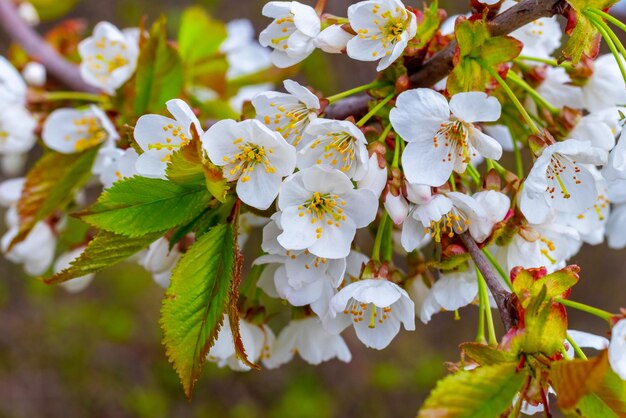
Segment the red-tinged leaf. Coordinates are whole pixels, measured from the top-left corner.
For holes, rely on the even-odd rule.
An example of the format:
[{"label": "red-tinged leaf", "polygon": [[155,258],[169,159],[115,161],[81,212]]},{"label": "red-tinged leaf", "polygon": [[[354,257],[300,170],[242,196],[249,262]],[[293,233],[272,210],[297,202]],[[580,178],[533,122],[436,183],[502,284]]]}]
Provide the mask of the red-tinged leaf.
[{"label": "red-tinged leaf", "polygon": [[75,193],[91,178],[91,170],[97,153],[98,147],[80,153],[72,154],[64,154],[49,152],[42,157],[27,174],[22,195],[18,203],[18,211],[20,222],[20,228],[17,235],[10,244],[9,249],[26,238],[36,223],[65,208],[74,199]]},{"label": "red-tinged leaf", "polygon": [[598,357],[587,360],[565,360],[556,362],[551,366],[550,373],[550,378],[553,386],[557,392],[558,396],[558,405],[560,409],[567,410],[574,408],[584,396],[597,390],[600,386],[609,368],[606,351]]},{"label": "red-tinged leaf", "polygon": [[462,343],[460,348],[465,357],[483,366],[489,365],[493,365],[512,362],[517,360],[517,354],[509,351],[504,351],[496,347],[474,342]]}]

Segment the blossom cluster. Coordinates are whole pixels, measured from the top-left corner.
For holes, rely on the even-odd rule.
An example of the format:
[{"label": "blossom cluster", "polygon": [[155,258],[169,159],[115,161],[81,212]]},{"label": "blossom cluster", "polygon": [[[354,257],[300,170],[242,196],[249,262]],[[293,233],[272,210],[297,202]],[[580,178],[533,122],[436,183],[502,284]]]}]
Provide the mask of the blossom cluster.
[{"label": "blossom cluster", "polygon": [[[577,64],[562,64],[552,57],[561,46],[561,29],[556,17],[541,18],[510,33],[521,46],[519,57],[500,66],[484,88],[453,92],[445,80],[427,88],[385,83],[385,77],[413,60],[426,35],[420,29],[427,18],[437,20],[430,48],[448,46],[457,28],[477,17],[454,16],[447,20],[405,6],[400,0],[366,0],[349,6],[346,19],[329,15],[297,1],[270,1],[262,10],[272,21],[255,42],[249,21],[232,21],[220,49],[228,64],[226,79],[233,80],[274,67],[287,68],[304,61],[316,48],[357,60],[378,62],[379,80],[363,89],[372,93],[372,104],[363,118],[334,119],[327,106],[337,100],[288,78],[280,92],[273,83],[248,84],[227,100],[233,114],[246,116],[203,121],[200,103],[212,100],[219,93],[200,84],[189,85],[185,95],[165,102],[168,114],[137,114],[135,120],[118,118],[115,110],[97,103],[86,106],[57,107],[45,112],[28,108],[28,91],[41,89],[46,81],[17,71],[5,58],[0,59],[0,148],[5,172],[17,173],[39,134],[47,150],[68,156],[98,149],[91,173],[105,190],[132,177],[171,180],[168,172],[178,152],[197,142],[203,166],[216,172],[243,207],[237,217],[238,247],[244,248],[250,235],[262,230],[261,254],[251,264],[260,273],[250,280],[266,297],[286,301],[292,318],[276,337],[266,318],[254,309],[240,312],[238,332],[249,360],[273,369],[291,360],[295,353],[314,365],[335,358],[348,363],[352,356],[342,335],[350,327],[365,346],[379,350],[387,347],[401,330],[414,331],[416,318],[427,324],[437,312],[455,312],[478,301],[483,306],[496,307],[495,294],[481,295],[482,275],[459,238],[469,236],[504,274],[500,279],[503,288],[514,269],[541,269],[546,274],[561,271],[585,244],[626,249],[626,128],[623,123],[626,90],[618,56],[606,55]],[[58,255],[57,240],[69,221],[62,215],[38,221],[22,241],[12,244],[20,232],[19,197],[34,185],[19,177],[0,183],[0,204],[8,208],[2,250],[7,258],[35,276],[62,271],[82,253],[88,241]],[[81,77],[105,96],[118,97],[136,74],[142,34],[138,28],[121,30],[103,21],[78,46]],[[196,237],[191,232],[181,241],[172,243],[170,233],[152,243],[137,259],[162,287],[168,287],[176,266]],[[614,321],[612,341],[570,329],[568,333],[579,346],[608,350],[611,367],[626,380],[626,319]],[[227,314],[206,359],[239,371],[251,369],[237,352],[235,331]],[[517,5],[513,0],[473,2],[501,13]],[[70,292],[83,290],[93,278],[93,273],[63,284]],[[86,204],[82,192],[70,197],[78,208]]]}]

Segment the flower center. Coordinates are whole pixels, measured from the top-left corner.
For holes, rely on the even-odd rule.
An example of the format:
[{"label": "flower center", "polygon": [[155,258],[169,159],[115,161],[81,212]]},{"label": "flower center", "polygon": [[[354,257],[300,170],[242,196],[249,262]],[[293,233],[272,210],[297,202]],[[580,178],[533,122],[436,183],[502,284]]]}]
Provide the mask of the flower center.
[{"label": "flower center", "polygon": [[[608,207],[610,203],[609,199],[605,195],[600,194],[596,202],[593,206],[593,209],[599,221],[605,221],[605,214],[604,212]],[[582,219],[586,218],[584,213],[577,216],[578,219]]]},{"label": "flower center", "polygon": [[247,142],[242,145],[244,139],[238,138],[232,142],[241,151],[230,158],[225,156],[223,160],[231,165],[229,172],[232,177],[239,177],[242,182],[246,182],[250,180],[250,175],[254,170],[256,166],[260,165],[264,166],[266,173],[275,173],[276,170],[267,157],[267,153],[272,154],[274,150],[270,148],[266,151],[265,147]]},{"label": "flower center", "polygon": [[[73,123],[76,129],[76,134],[78,138],[75,143],[74,147],[77,152],[81,152],[87,149],[99,144],[105,140],[108,134],[101,124],[99,119],[96,117],[83,117],[74,120]],[[72,138],[70,135],[65,135],[64,139],[71,142]]]},{"label": "flower center", "polygon": [[293,145],[296,147],[301,140],[304,129],[308,120],[307,117],[312,111],[308,109],[305,105],[300,102],[289,107],[285,107],[284,105],[278,105],[275,103],[270,103],[270,107],[275,107],[278,111],[273,117],[266,115],[264,118],[264,123],[269,126],[273,122],[276,126],[275,130],[283,135],[284,138]]},{"label": "flower center", "polygon": [[[322,257],[312,257],[308,257],[312,262],[305,262],[304,266],[308,271],[312,267],[317,269],[321,266],[325,266],[327,263],[327,259]],[[288,257],[293,260],[295,260],[298,258],[298,254],[294,254],[291,250],[287,250],[285,254]],[[310,252],[308,250],[304,250],[302,254],[309,256]]]},{"label": "flower center", "polygon": [[[175,149],[179,149],[189,143],[190,139],[184,134],[182,126],[180,125],[175,126],[171,124],[162,126],[163,131],[167,133],[164,144],[159,142],[148,144],[148,150],[154,150],[159,151],[163,150],[172,151]],[[172,156],[168,154],[162,158],[163,162],[169,161]]]},{"label": "flower center", "polygon": [[[314,192],[311,198],[302,205],[298,206],[299,216],[303,218],[306,214],[311,216],[311,225],[318,222],[325,223],[329,226],[335,225],[337,227],[341,227],[341,222],[346,220],[344,209],[340,206],[344,206],[348,203],[344,200],[340,200],[339,195],[323,194],[318,192]],[[322,237],[323,228],[319,226],[316,230],[316,238],[318,239]]]},{"label": "flower center", "polygon": [[550,196],[551,200],[555,198],[555,192],[558,186],[562,199],[569,199],[571,196],[567,186],[568,184],[572,186],[581,184],[581,181],[577,178],[577,174],[580,172],[580,168],[575,164],[577,163],[560,154],[556,153],[552,155],[546,172],[548,183],[546,190]]},{"label": "flower center", "polygon": [[429,226],[424,228],[424,233],[429,235],[437,242],[441,242],[442,235],[446,235],[450,238],[454,237],[455,233],[458,234],[465,232],[470,224],[470,221],[464,213],[453,207],[451,211],[443,216],[437,221],[431,220]]},{"label": "flower center", "polygon": [[341,165],[337,168],[344,172],[348,172],[350,169],[355,158],[355,139],[349,134],[345,132],[335,132],[331,133],[328,133],[320,139],[319,138],[312,142],[309,149],[314,149],[321,144],[323,145],[323,152],[320,159],[316,160],[317,165],[318,164],[326,163],[334,166]]},{"label": "flower center", "polygon": [[276,25],[280,27],[280,32],[284,34],[282,36],[271,39],[274,48],[286,50],[288,49],[288,43],[287,41],[291,35],[296,29],[294,22],[294,16],[291,12],[290,14],[284,17],[275,20]]},{"label": "flower center", "polygon": [[362,322],[367,315],[369,318],[368,328],[375,328],[376,324],[383,324],[389,317],[392,311],[392,307],[391,306],[380,308],[372,303],[368,304],[360,302],[352,298],[343,312],[344,314],[352,316],[352,322],[357,323]]},{"label": "flower center", "polygon": [[439,129],[433,138],[433,144],[434,148],[438,148],[440,145],[450,149],[447,155],[442,161],[445,162],[449,162],[457,158],[462,158],[462,162],[469,163],[471,158],[476,156],[474,149],[470,147],[467,140],[468,136],[468,130],[465,124],[461,121],[450,121],[442,123]]}]

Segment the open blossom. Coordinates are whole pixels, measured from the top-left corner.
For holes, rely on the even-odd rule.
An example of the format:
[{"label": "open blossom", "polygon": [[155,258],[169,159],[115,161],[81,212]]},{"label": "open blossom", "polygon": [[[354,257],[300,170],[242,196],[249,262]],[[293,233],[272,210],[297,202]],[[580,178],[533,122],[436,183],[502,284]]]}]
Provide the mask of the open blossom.
[{"label": "open blossom", "polygon": [[367,165],[368,165],[365,176],[360,180],[357,183],[359,189],[370,189],[378,198],[387,184],[388,174],[386,166],[380,167],[378,154],[373,154],[369,159]]},{"label": "open blossom", "polygon": [[291,80],[285,80],[283,84],[287,93],[271,91],[266,91],[259,94],[252,98],[252,103],[256,111],[258,119],[271,129],[280,133],[289,144],[298,147],[302,141],[306,129],[309,125],[317,116],[320,106],[319,98],[313,94],[310,90],[296,82]]},{"label": "open blossom", "polygon": [[626,179],[612,180],[608,185],[609,195],[609,199],[613,205],[606,227],[607,243],[610,249],[621,249],[626,247]]},{"label": "open blossom", "polygon": [[133,148],[129,148],[125,150],[112,146],[108,146],[100,149],[92,170],[93,174],[97,175],[104,188],[109,188],[116,182],[125,178],[131,177],[137,174],[136,167],[136,162],[139,156]]},{"label": "open blossom", "polygon": [[19,73],[7,59],[0,55],[0,105],[19,105],[24,106],[26,103],[27,86]]},{"label": "open blossom", "polygon": [[434,283],[425,299],[424,299],[420,313],[420,320],[425,324],[429,323],[433,315],[443,310],[448,311],[454,311],[471,303],[475,300],[478,294],[478,286],[477,277],[472,264],[466,271],[441,274],[438,280]]},{"label": "open blossom", "polygon": [[[538,19],[512,32],[510,35],[522,42],[524,46],[521,55],[546,59],[551,57],[554,52],[560,47],[562,34],[561,27],[555,16],[548,18],[544,18]],[[504,12],[518,3],[513,0],[505,0],[502,4],[500,11]]]},{"label": "open blossom", "polygon": [[247,120],[240,122],[232,120],[222,120],[211,127],[201,138],[203,147],[207,152],[209,158],[215,165],[222,166],[225,178],[229,181],[237,181],[236,191],[240,199],[245,203],[256,208],[263,210],[267,209],[275,199],[278,194],[283,177],[292,174],[295,168],[296,160],[296,153],[295,148],[287,143],[280,133],[272,131],[257,120]]},{"label": "open blossom", "polygon": [[99,107],[93,105],[89,107],[81,110],[70,108],[63,108],[53,111],[44,122],[42,134],[42,138],[47,147],[55,151],[66,154],[81,152],[105,142],[113,143],[119,136],[114,126],[107,116]]},{"label": "open blossom", "polygon": [[147,251],[140,261],[140,263],[147,271],[151,273],[155,282],[161,287],[166,288],[169,286],[172,272],[182,255],[176,244],[171,250],[169,240],[163,237],[150,245]]},{"label": "open blossom", "polygon": [[444,96],[430,89],[415,89],[406,91],[399,95],[395,107],[391,110],[390,119],[394,129],[408,143],[402,155],[402,163],[406,177],[412,183],[439,186],[446,182],[453,171],[460,173],[464,172],[471,159],[479,154],[486,158],[499,159],[502,153],[502,147],[495,139],[485,134],[474,126],[474,122],[494,122],[500,118],[501,106],[497,99],[480,92],[459,93],[453,96],[449,104]]},{"label": "open blossom", "polygon": [[303,360],[312,365],[317,365],[335,358],[348,363],[351,359],[351,354],[345,342],[341,336],[332,334],[325,330],[319,318],[315,317],[307,317],[305,318],[292,320],[281,332],[275,342],[271,352],[271,358],[264,364],[269,368],[276,368],[290,361],[297,352]]},{"label": "open blossom", "polygon": [[418,247],[427,235],[439,243],[445,234],[450,237],[468,231],[477,242],[483,242],[491,233],[493,226],[503,218],[509,207],[509,200],[506,196],[494,191],[500,196],[494,196],[493,202],[498,204],[488,210],[477,199],[459,192],[453,192],[435,195],[427,203],[413,207],[403,224],[402,235],[402,244],[406,251],[411,251]]},{"label": "open blossom", "polygon": [[228,62],[227,78],[231,79],[237,77],[256,72],[271,66],[270,53],[268,49],[261,46],[256,39],[254,29],[251,21],[247,19],[236,19],[227,23],[226,27],[227,31],[227,38],[220,46],[220,51],[226,54],[226,58]]},{"label": "open blossom", "polygon": [[[270,350],[274,343],[275,337],[270,328],[266,325],[259,326],[244,320],[240,318],[239,325],[241,340],[249,362],[255,363],[260,360],[267,362],[271,354]],[[216,340],[214,344],[209,351],[206,360],[217,363],[219,367],[223,367],[228,366],[231,370],[238,371],[249,371],[250,367],[237,358],[235,349],[234,340],[228,317],[224,314],[224,319]]]},{"label": "open blossom", "polygon": [[607,164],[602,171],[603,176],[608,180],[626,179],[626,124],[622,129],[619,135],[619,140],[613,149],[610,151]]},{"label": "open blossom", "polygon": [[602,110],[608,108],[626,104],[626,87],[619,68],[612,54],[608,54],[598,57],[593,64],[594,71],[592,75],[582,87],[582,106],[591,112]]},{"label": "open blossom", "polygon": [[592,112],[581,118],[573,129],[567,134],[571,138],[575,138],[589,142],[591,146],[602,149],[608,152],[615,147],[616,141],[616,135],[619,131],[620,127],[620,109],[616,107],[611,107],[598,111]]},{"label": "open blossom", "polygon": [[364,61],[380,61],[377,67],[377,71],[382,71],[391,65],[403,52],[411,39],[415,36],[417,29],[416,17],[413,12],[409,11],[400,0],[371,0],[355,3],[348,8],[348,17],[351,27],[358,34],[347,43],[347,54],[354,59]]},{"label": "open blossom", "polygon": [[15,154],[23,154],[29,151],[33,147],[36,142],[35,129],[38,123],[26,108],[17,104],[13,105],[4,105],[0,114],[0,154],[8,155]]},{"label": "open blossom", "polygon": [[347,257],[357,228],[362,228],[374,221],[378,205],[376,196],[369,190],[354,190],[352,182],[345,174],[328,166],[314,166],[303,170],[286,179],[281,189],[278,202],[281,213],[282,234],[278,236],[278,241],[284,248],[292,250],[308,250],[316,256],[334,259]]},{"label": "open blossom", "polygon": [[592,164],[599,165],[604,163],[606,159],[606,152],[600,149],[592,147],[587,142],[572,139],[549,145],[537,159],[528,175],[521,193],[520,202],[520,209],[529,222],[538,224],[546,221],[552,209],[565,213],[574,213],[579,214],[595,204],[598,196],[595,180],[584,164]]},{"label": "open blossom", "polygon": [[134,130],[134,137],[137,143],[143,151],[136,163],[137,172],[142,176],[156,178],[164,178],[167,164],[172,154],[190,141],[192,137],[191,128],[193,124],[199,136],[203,133],[200,123],[194,113],[185,102],[179,99],[173,99],[166,103],[167,109],[174,118],[153,114],[144,115],[139,118]]},{"label": "open blossom", "polygon": [[612,334],[608,352],[609,354],[609,362],[614,372],[622,379],[626,380],[626,319],[622,319],[615,324],[612,329]]},{"label": "open blossom", "polygon": [[381,350],[388,346],[399,331],[402,323],[406,330],[415,330],[414,304],[406,291],[390,281],[378,279],[365,279],[350,284],[343,288],[332,298],[329,313],[331,317],[343,316],[344,320],[335,324],[339,330],[353,324],[358,338],[365,346]]},{"label": "open blossom", "polygon": [[333,53],[337,54],[345,51],[347,47],[347,43],[355,36],[342,28],[342,25],[334,24],[321,31],[318,36],[313,40],[316,47],[327,53]]},{"label": "open blossom", "polygon": [[256,259],[254,264],[275,264],[278,268],[269,270],[263,280],[259,280],[259,286],[265,290],[270,296],[277,296],[287,300],[292,306],[314,305],[320,298],[325,297],[327,288],[336,289],[342,281],[346,267],[346,259],[328,259],[315,256],[307,250],[286,250],[278,243],[277,238],[282,232],[279,223],[279,216],[275,215],[270,223],[264,227],[262,248],[267,254]]},{"label": "open blossom", "polygon": [[92,36],[85,39],[78,45],[78,50],[82,60],[80,67],[81,75],[86,82],[100,88],[108,94],[112,94],[132,76],[135,70],[139,53],[138,40],[138,29],[129,29],[121,31],[109,22],[100,22],[95,26]]},{"label": "open blossom", "polygon": [[298,168],[302,169],[316,165],[329,165],[341,171],[351,178],[356,181],[361,180],[367,172],[368,166],[368,160],[367,141],[364,135],[356,125],[348,121],[340,121],[320,118],[311,122],[306,131],[308,143],[304,144],[299,152],[298,161]]},{"label": "open blossom", "polygon": [[271,55],[272,62],[278,67],[285,68],[297,64],[309,56],[315,50],[314,39],[320,32],[321,23],[319,17],[313,8],[296,1],[270,1],[263,7],[262,14],[274,19],[270,25],[260,33],[259,40],[262,46],[274,48]]}]

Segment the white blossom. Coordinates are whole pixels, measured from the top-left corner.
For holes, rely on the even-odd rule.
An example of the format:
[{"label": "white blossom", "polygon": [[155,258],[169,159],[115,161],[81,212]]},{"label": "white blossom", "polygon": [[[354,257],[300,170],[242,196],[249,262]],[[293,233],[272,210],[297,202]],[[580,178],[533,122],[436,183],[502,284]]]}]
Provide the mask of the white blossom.
[{"label": "white blossom", "polygon": [[386,167],[380,167],[379,160],[377,154],[372,154],[369,159],[365,176],[357,182],[358,189],[368,189],[372,191],[378,199],[387,183],[388,175]]},{"label": "white blossom", "polygon": [[161,237],[149,246],[147,251],[140,261],[140,263],[147,271],[151,273],[154,281],[161,287],[166,288],[169,286],[172,272],[182,255],[176,244],[170,250],[170,243],[167,238]]},{"label": "white blossom", "polygon": [[0,55],[0,105],[15,105],[26,106],[26,100],[27,86],[19,73],[7,59]]},{"label": "white blossom", "polygon": [[453,96],[450,102],[442,95],[430,89],[414,89],[401,93],[396,102],[396,107],[391,110],[390,119],[395,131],[408,143],[402,155],[402,164],[407,180],[412,183],[439,186],[446,182],[453,171],[463,173],[471,159],[479,154],[486,158],[499,159],[502,153],[502,147],[496,140],[482,132],[474,126],[474,122],[494,122],[500,118],[501,106],[497,99],[480,92],[460,93]]},{"label": "white blossom", "polygon": [[327,53],[333,53],[337,54],[345,52],[349,41],[354,38],[354,35],[348,32],[342,28],[342,25],[334,24],[322,30],[314,40],[314,43],[316,47]]},{"label": "white blossom", "polygon": [[227,78],[230,79],[257,72],[270,67],[271,65],[270,53],[268,49],[261,46],[255,38],[254,29],[250,20],[246,19],[236,19],[227,23],[226,27],[227,31],[227,38],[220,46],[220,51],[226,54],[229,67],[227,73]]},{"label": "white blossom", "polygon": [[409,11],[400,0],[367,0],[351,5],[348,9],[348,17],[351,27],[358,34],[347,43],[347,53],[351,58],[362,61],[379,61],[376,71],[381,71],[387,68],[402,54],[410,40],[415,36],[417,29],[416,17],[413,12]]},{"label": "white blossom", "polygon": [[280,133],[272,131],[257,120],[247,120],[240,122],[232,120],[223,120],[213,125],[201,138],[202,144],[213,164],[223,167],[224,176],[229,181],[237,181],[236,191],[242,202],[262,210],[267,209],[275,199],[278,194],[282,179],[294,172],[296,161],[296,153],[295,148],[287,143]]},{"label": "white blossom", "polygon": [[622,319],[613,326],[612,331],[611,339],[608,352],[609,356],[609,362],[613,370],[621,379],[626,380],[626,320]]},{"label": "white blossom", "polygon": [[616,61],[612,54],[607,54],[601,56],[595,60],[593,66],[594,70],[593,74],[582,87],[582,106],[591,112],[602,110],[608,108],[626,104],[626,86]]},{"label": "white blossom", "polygon": [[[557,18],[555,16],[548,18],[543,18],[535,20],[510,33],[510,35],[523,43],[522,55],[531,57],[548,59],[561,45],[562,30]],[[505,0],[502,5],[500,11],[504,12],[518,3],[513,0]]]},{"label": "white blossom", "polygon": [[273,48],[271,59],[275,66],[282,68],[290,67],[302,61],[310,55],[315,48],[314,40],[320,32],[321,23],[319,17],[313,8],[296,1],[270,1],[263,7],[262,14],[274,19],[270,25],[260,33],[259,40],[262,46]]},{"label": "white blossom", "polygon": [[92,36],[85,39],[78,44],[78,51],[82,60],[80,67],[80,74],[86,82],[101,89],[108,94],[112,95],[120,87],[132,76],[135,70],[139,53],[138,40],[139,33],[137,29],[129,29],[121,31],[109,22],[100,22],[94,28]]},{"label": "white blossom", "polygon": [[35,61],[31,61],[25,65],[22,71],[22,75],[24,79],[29,85],[37,87],[42,87],[46,83],[47,75],[46,68],[41,64]]},{"label": "white blossom", "polygon": [[347,257],[357,228],[363,228],[374,220],[378,206],[376,197],[369,189],[354,190],[352,182],[345,174],[328,166],[314,166],[301,171],[286,179],[282,186],[278,201],[281,217],[281,226],[283,230],[277,241],[285,248],[292,250],[308,250],[316,256],[333,259]]}]

